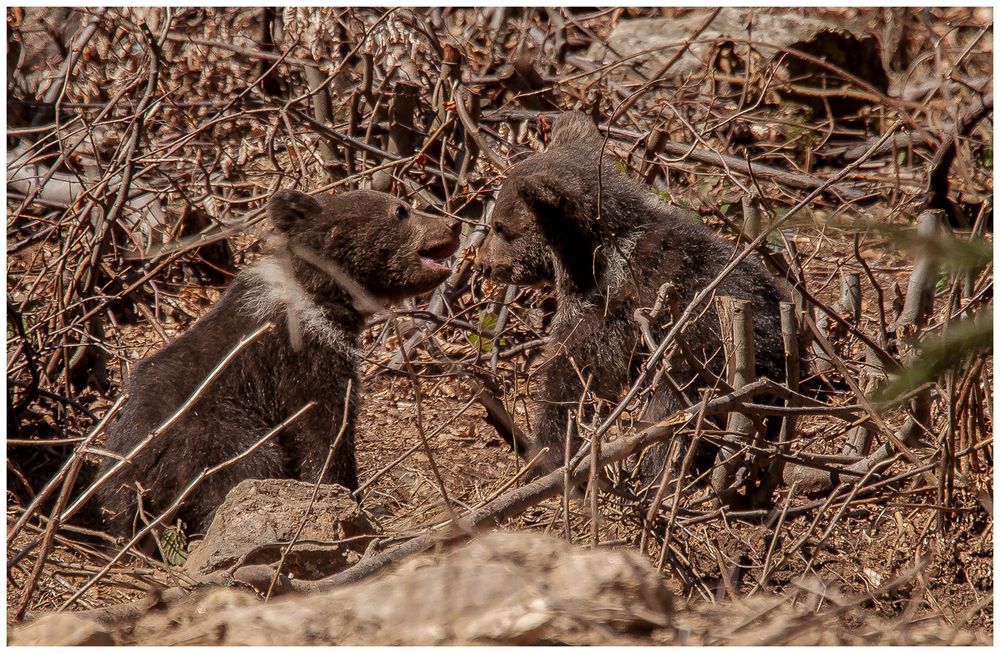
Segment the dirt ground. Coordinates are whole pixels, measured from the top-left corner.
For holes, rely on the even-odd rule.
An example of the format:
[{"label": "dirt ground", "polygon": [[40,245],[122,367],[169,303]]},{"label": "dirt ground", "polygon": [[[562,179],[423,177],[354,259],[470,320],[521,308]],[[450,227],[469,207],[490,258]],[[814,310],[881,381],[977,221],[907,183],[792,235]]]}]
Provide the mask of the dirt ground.
[{"label": "dirt ground", "polygon": [[[992,481],[992,467],[966,479],[956,497],[956,517],[943,537],[936,530],[938,514],[919,480],[900,491],[856,501],[835,517],[810,513],[787,521],[777,542],[769,528],[753,523],[691,524],[675,537],[687,570],[681,574],[667,563],[662,571],[671,590],[695,603],[729,600],[734,596],[778,594],[814,579],[847,596],[872,595],[862,611],[884,618],[917,620],[930,615],[943,615],[950,626],[970,628],[992,637],[993,528],[981,500]],[[408,375],[385,372],[380,364],[365,365],[364,400],[358,422],[358,458],[364,508],[384,535],[412,536],[447,516],[436,475],[440,474],[449,504],[460,511],[479,507],[505,489],[523,464],[485,420],[484,408],[470,401],[470,384],[452,376],[421,375],[420,420],[435,463],[432,467],[421,441],[413,385]],[[107,559],[98,545],[69,532],[56,546],[31,612],[53,610]],[[87,609],[128,602],[146,594],[144,582],[171,584],[176,573],[153,560],[133,561],[89,590],[72,608]],[[636,546],[641,530],[611,495],[602,494],[600,540],[610,546]],[[550,499],[503,526],[507,528],[565,534],[560,500]],[[568,522],[573,543],[588,544],[591,540],[590,507],[574,497]],[[14,567],[8,583],[8,606],[16,602],[26,566]],[[766,583],[759,582],[759,566],[773,544],[777,560]],[[807,542],[793,557],[781,556],[782,547],[801,539]],[[661,558],[658,545],[650,540],[646,551],[653,565]],[[10,548],[15,551],[32,537],[28,530]],[[808,497],[797,497],[789,504],[792,508],[813,502]],[[381,351],[370,358],[385,363],[392,352]],[[16,504],[10,504],[8,528],[17,512]],[[698,576],[698,583],[688,582],[692,572]],[[135,351],[147,346],[134,341]]]},{"label": "dirt ground", "polygon": [[[937,513],[916,502],[878,496],[852,505],[827,534],[831,519],[800,518],[788,521],[777,546],[823,531],[798,555],[777,564],[767,583],[760,584],[753,571],[722,581],[720,569],[732,576],[732,563],[760,561],[771,542],[771,530],[760,525],[735,522],[722,529],[694,525],[677,537],[689,566],[702,572],[701,586],[712,592],[706,596],[684,582],[684,578],[667,564],[663,572],[669,588],[695,605],[725,601],[729,590],[737,596],[771,596],[816,581],[846,596],[873,595],[860,612],[887,619],[913,622],[942,614],[949,626],[977,631],[982,637],[993,637],[993,523],[980,504],[982,493],[972,486],[958,494],[959,515],[945,539],[932,533]],[[383,470],[402,453],[420,444],[409,379],[382,375],[369,380],[359,425],[358,457],[362,485],[379,475],[366,489],[362,504],[384,535],[415,535],[445,515],[439,486],[422,446],[387,471]],[[451,505],[460,510],[475,508],[505,488],[521,463],[483,418],[484,409],[474,404],[459,414],[469,393],[460,382],[442,382],[436,390],[424,389],[423,419],[432,453]],[[31,612],[53,610],[107,558],[92,541],[83,545],[79,536],[66,535],[76,542],[57,544]],[[71,609],[90,609],[129,602],[145,596],[145,582],[172,584],[172,573],[160,563],[135,561],[91,588]],[[563,534],[560,500],[553,498],[502,528]],[[640,533],[634,521],[610,517],[600,526],[601,540],[615,546],[635,546]],[[570,519],[573,541],[584,545],[590,541],[589,507],[574,499]],[[7,606],[15,604],[24,575],[15,568],[8,583]],[[971,480],[985,490],[992,478],[988,472]],[[601,509],[612,515],[620,511],[604,496]],[[26,533],[11,546],[13,551],[30,539]],[[660,552],[650,544],[650,560],[655,564]]]},{"label": "dirt ground", "polygon": [[[876,496],[853,504],[837,520],[808,516],[790,521],[776,543],[776,550],[803,537],[810,541],[800,554],[780,561],[763,587],[752,571],[729,580],[736,595],[775,594],[813,578],[847,595],[875,595],[864,607],[865,612],[889,619],[944,614],[951,624],[992,634],[993,550],[993,525],[980,500],[992,481],[992,469],[986,469],[958,493],[958,515],[946,538],[931,534],[938,514],[919,500],[907,501],[907,494],[921,494],[918,486],[899,497]],[[424,421],[442,431],[431,440],[431,449],[451,503],[472,509],[504,487],[522,463],[484,420],[484,410],[475,404],[453,419],[468,393],[443,385],[442,389],[424,396]],[[732,564],[760,562],[772,540],[772,529],[734,521],[723,529],[692,525],[678,542],[691,566],[699,571],[711,595],[703,596],[667,565],[664,573],[671,590],[694,601],[719,600],[726,596],[726,584],[721,578],[720,568],[732,575]],[[442,498],[426,455],[421,448],[371,485],[364,502],[387,532],[414,532],[422,524],[443,518]],[[359,434],[359,463],[363,470],[362,482],[419,442],[415,416],[399,409],[412,407],[413,401],[385,400],[385,396],[410,396],[408,379],[379,378],[370,383]],[[600,541],[635,547],[641,531],[635,522],[624,517],[612,498],[604,495]],[[563,534],[560,501],[553,498],[505,527]],[[573,541],[584,545],[591,541],[589,507],[575,498],[570,515]],[[879,589],[900,578],[908,578],[885,595]],[[651,543],[648,554],[655,565],[661,552]],[[811,503],[804,497],[792,502],[791,507]]]},{"label": "dirt ground", "polygon": [[[992,633],[993,529],[982,500],[992,481],[992,466],[966,478],[956,496],[956,518],[948,523],[946,537],[937,533],[937,514],[919,478],[906,487],[858,501],[832,515],[809,513],[787,521],[777,541],[764,525],[735,521],[725,525],[706,523],[685,526],[674,542],[684,559],[683,572],[664,564],[663,573],[671,590],[696,602],[725,600],[728,596],[771,595],[815,578],[846,595],[873,595],[863,609],[878,617],[918,619],[928,615],[945,615],[950,624]],[[364,367],[364,400],[358,422],[358,460],[364,508],[384,535],[412,536],[447,516],[436,475],[440,475],[449,504],[460,512],[478,507],[508,488],[523,463],[485,420],[485,409],[471,401],[471,384],[460,376],[441,374],[433,365],[419,373],[421,393],[419,420],[412,380],[407,374],[384,371],[394,349],[377,349],[376,326],[364,340],[375,348]],[[68,533],[48,561],[55,567],[41,581],[44,589],[33,602],[31,611],[52,610],[107,558],[95,543]],[[126,602],[144,595],[143,580],[170,584],[173,573],[159,562],[135,560],[85,594],[73,609],[86,609]],[[613,546],[637,546],[642,531],[612,495],[601,494],[600,542]],[[565,534],[561,500],[551,499],[506,524],[504,528]],[[587,544],[591,541],[590,506],[574,497],[568,522],[573,543]],[[123,329],[121,338],[129,359],[136,359],[159,344],[142,329]],[[217,292],[194,289],[179,294],[192,318],[207,309]],[[8,587],[8,605],[15,601],[27,567],[14,568]],[[766,582],[761,584],[758,571],[771,545],[777,559]],[[903,273],[890,253],[884,269],[875,272],[891,276]],[[802,424],[803,438],[823,433],[824,424]],[[782,547],[801,540],[806,542],[795,556],[782,556]],[[655,565],[660,559],[659,545],[647,541],[647,555]],[[417,424],[421,422],[435,465],[430,464]],[[110,403],[94,394],[92,410],[104,410]],[[795,497],[790,508],[814,503],[815,498]],[[13,551],[30,539],[28,530],[12,546]],[[528,427],[523,403],[518,422]],[[17,510],[14,503],[8,513],[8,527]],[[452,333],[441,339],[462,339],[465,335]]]},{"label": "dirt ground", "polygon": [[[945,538],[932,534],[937,514],[919,500],[880,496],[854,503],[830,528],[832,519],[807,517],[789,520],[775,549],[804,537],[810,542],[799,554],[776,564],[768,582],[761,586],[753,571],[733,577],[732,564],[759,562],[771,541],[771,529],[735,521],[723,529],[693,525],[676,539],[689,565],[702,574],[699,585],[711,592],[706,597],[667,564],[663,572],[669,589],[695,603],[725,601],[728,590],[738,596],[779,594],[813,579],[846,596],[872,595],[862,612],[884,618],[914,621],[933,615],[944,615],[947,623],[992,637],[993,545],[992,520],[987,517],[974,484],[958,494],[958,516]],[[358,458],[364,492],[362,505],[385,535],[414,536],[446,515],[435,473],[421,444],[410,379],[382,374],[369,378],[359,424]],[[522,463],[484,420],[484,410],[475,403],[459,414],[471,392],[459,380],[449,379],[423,386],[422,418],[434,460],[451,505],[460,510],[476,508],[505,488]],[[61,541],[48,561],[52,567],[42,580],[43,590],[33,602],[31,612],[52,610],[101,565],[106,556],[84,538],[67,533],[73,544]],[[161,563],[134,561],[94,586],[72,609],[88,609],[129,602],[145,595],[145,582],[172,584],[173,573]],[[601,541],[614,546],[636,546],[640,530],[606,494],[602,500]],[[553,498],[502,527],[563,534],[560,501]],[[589,506],[574,498],[569,519],[574,543],[590,543]],[[18,599],[18,585],[26,576],[15,568],[8,583],[8,606]],[[970,480],[987,489],[992,476],[989,471]],[[655,565],[660,553],[652,543],[647,554]],[[30,539],[26,532],[11,546],[13,551]],[[386,470],[401,454],[416,446],[417,450]],[[888,593],[883,588],[901,579]],[[805,497],[790,505],[807,504]]]}]

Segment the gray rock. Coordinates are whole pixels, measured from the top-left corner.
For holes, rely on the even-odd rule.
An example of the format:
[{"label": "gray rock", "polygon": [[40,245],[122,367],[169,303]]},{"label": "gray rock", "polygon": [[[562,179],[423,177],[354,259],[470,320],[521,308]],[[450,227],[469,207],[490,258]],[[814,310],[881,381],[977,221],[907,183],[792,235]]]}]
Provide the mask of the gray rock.
[{"label": "gray rock", "polygon": [[620,549],[591,550],[572,546],[560,539],[534,534],[497,532],[438,554],[413,557],[387,575],[317,594],[282,597],[263,604],[249,595],[218,588],[162,611],[147,613],[133,631],[135,644],[282,645],[323,645],[548,644],[616,644],[637,643],[636,635],[670,625],[672,598],[655,569],[637,552]]},{"label": "gray rock", "polygon": [[101,625],[95,622],[70,613],[55,613],[45,615],[29,624],[13,630],[9,634],[8,645],[13,646],[108,646],[116,644],[111,633]]},{"label": "gray rock", "polygon": [[[779,46],[788,46],[796,42],[811,40],[822,31],[833,29],[850,32],[852,28],[843,24],[833,24],[829,21],[804,15],[799,10],[777,11],[729,7],[722,10],[674,65],[671,69],[672,74],[681,74],[695,71],[702,66],[707,55],[714,46],[712,42],[716,38],[751,39]],[[704,22],[712,10],[707,8],[690,12],[681,17],[640,18],[620,21],[612,30],[607,39],[607,44],[624,58],[649,49],[653,51],[639,59],[647,64],[651,72],[673,57],[677,50]],[[615,58],[607,47],[596,41],[588,50],[588,57],[596,62]],[[738,57],[745,57],[747,50],[745,43],[736,42],[734,52]],[[774,49],[766,49],[764,54],[774,54]]]},{"label": "gray rock", "polygon": [[[884,93],[889,89],[889,82],[879,42],[856,21],[828,19],[814,15],[804,15],[800,9],[742,8],[723,8],[673,64],[667,75],[677,77],[705,70],[711,55],[722,41],[731,42],[735,62],[748,62],[748,41],[752,41],[755,53],[771,61],[782,61],[772,85],[782,96],[817,112],[829,112],[836,116],[851,116],[872,102],[871,98],[829,92],[851,84],[843,80],[842,75],[814,62],[819,61],[844,71]],[[635,61],[644,68],[647,75],[661,75],[662,66],[676,55],[678,48],[695,34],[709,16],[709,8],[670,17],[625,20],[615,25],[607,40],[607,45],[595,42],[588,51],[589,58],[597,63],[616,59],[612,49],[624,58],[641,53]],[[610,71],[613,76],[626,75],[629,67],[621,66]],[[813,89],[823,89],[827,94],[819,98]],[[792,54],[788,51],[802,52],[805,57]],[[782,81],[793,81],[793,85],[783,85]]]},{"label": "gray rock", "polygon": [[[228,569],[241,561],[244,565],[270,564],[280,560],[282,547],[276,544],[290,541],[298,529],[311,502],[314,485],[289,479],[245,480],[231,490],[217,512],[204,538],[190,553],[184,567],[185,571],[196,578]],[[302,531],[282,567],[282,573],[301,579],[318,579],[341,571],[358,560],[370,541],[373,528],[348,490],[338,485],[321,485]]]}]

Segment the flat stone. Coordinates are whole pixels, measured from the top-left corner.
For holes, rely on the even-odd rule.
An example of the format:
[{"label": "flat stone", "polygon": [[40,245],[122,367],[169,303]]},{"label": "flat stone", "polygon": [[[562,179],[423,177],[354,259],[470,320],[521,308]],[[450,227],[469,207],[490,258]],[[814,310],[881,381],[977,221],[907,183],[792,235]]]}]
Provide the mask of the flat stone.
[{"label": "flat stone", "polygon": [[204,539],[192,549],[184,566],[185,571],[196,578],[229,569],[241,561],[243,565],[271,564],[280,560],[282,548],[278,543],[291,541],[304,519],[306,523],[282,566],[282,573],[304,580],[319,579],[347,568],[359,559],[369,542],[374,529],[348,490],[338,485],[320,485],[314,503],[312,499],[314,484],[286,479],[245,480],[232,489],[217,511]]},{"label": "flat stone", "polygon": [[47,614],[28,624],[12,630],[8,637],[8,645],[13,646],[109,646],[116,644],[110,632],[97,622],[77,616],[71,613],[53,613]]},{"label": "flat stone", "polygon": [[[678,75],[698,70],[714,46],[713,41],[720,38],[737,40],[750,38],[780,47],[811,40],[824,31],[834,30],[863,36],[861,32],[841,23],[835,24],[821,18],[803,15],[797,10],[780,11],[729,7],[722,9],[711,23],[686,50],[670,70],[671,74]],[[599,42],[592,43],[586,56],[596,61],[617,59],[609,47],[625,58],[644,51],[651,51],[638,59],[647,63],[650,71],[656,70],[674,56],[678,46],[684,44],[705,21],[712,10],[707,8],[690,12],[681,17],[638,18],[621,21],[612,29],[607,39],[607,46]],[[745,57],[747,46],[738,42],[734,44],[736,55]],[[775,49],[764,49],[764,54],[775,54]]]},{"label": "flat stone", "polygon": [[590,549],[573,546],[557,538],[537,534],[497,532],[437,553],[412,557],[387,574],[320,593],[283,596],[263,604],[250,593],[236,594],[233,589],[214,588],[166,610],[148,612],[132,630],[135,644],[278,645],[453,645],[636,644],[640,634],[670,626],[673,599],[655,568],[637,552],[625,549]]}]

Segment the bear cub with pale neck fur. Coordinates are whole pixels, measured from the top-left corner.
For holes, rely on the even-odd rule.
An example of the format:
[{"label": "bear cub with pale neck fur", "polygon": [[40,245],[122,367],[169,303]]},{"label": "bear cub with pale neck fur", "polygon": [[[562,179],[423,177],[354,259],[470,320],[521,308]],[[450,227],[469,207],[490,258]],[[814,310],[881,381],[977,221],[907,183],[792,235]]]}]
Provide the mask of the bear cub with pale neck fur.
[{"label": "bear cub with pale neck fur", "polygon": [[[358,404],[357,339],[366,322],[365,313],[375,301],[393,301],[428,292],[445,280],[451,270],[441,262],[457,250],[457,222],[424,214],[389,195],[369,190],[314,197],[285,189],[271,197],[267,213],[285,240],[285,255],[267,258],[239,274],[214,308],[195,323],[192,328],[135,367],[125,388],[128,398],[117,421],[109,429],[106,448],[123,457],[173,414],[240,340],[269,321],[276,326],[241,351],[180,419],[130,460],[99,490],[98,499],[111,532],[125,536],[144,525],[137,518],[137,496],[142,492],[142,510],[150,521],[170,506],[187,485],[203,471],[246,452],[265,435],[311,401],[316,404],[256,450],[201,482],[177,513],[191,532],[204,531],[229,490],[244,479],[289,478],[316,483],[331,445],[346,423],[334,456],[320,483],[338,483],[352,490],[357,488],[354,420]],[[99,471],[101,475],[119,462],[106,458]]]},{"label": "bear cub with pale neck fur", "polygon": [[[524,453],[527,460],[548,446],[536,473],[541,475],[563,465],[569,411],[576,408],[589,378],[588,391],[614,404],[632,383],[646,355],[634,310],[653,306],[662,283],[673,282],[681,309],[730,262],[735,247],[677,207],[664,204],[644,186],[619,174],[601,152],[604,140],[588,117],[576,112],[561,114],[553,123],[550,143],[543,153],[531,155],[511,168],[497,195],[490,231],[476,259],[482,271],[499,281],[533,286],[554,281],[557,309],[541,368],[533,427],[534,449]],[[745,258],[715,292],[752,301],[757,373],[779,381],[785,377],[779,306],[782,296],[758,259]],[[669,382],[659,383],[647,403],[642,419],[653,421],[664,417],[697,399],[695,372],[679,352],[670,358]],[[723,366],[718,319],[712,303],[683,331],[686,342],[709,371],[721,373]],[[640,477],[648,484],[659,478],[667,447],[661,445],[641,460]],[[669,320],[665,310],[659,321]]]}]

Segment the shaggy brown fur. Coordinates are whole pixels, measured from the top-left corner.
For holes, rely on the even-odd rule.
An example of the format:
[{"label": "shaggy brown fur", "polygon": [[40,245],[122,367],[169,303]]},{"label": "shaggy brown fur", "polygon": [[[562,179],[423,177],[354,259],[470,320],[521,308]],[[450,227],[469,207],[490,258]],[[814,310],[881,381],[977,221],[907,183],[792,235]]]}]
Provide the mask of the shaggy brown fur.
[{"label": "shaggy brown fur", "polygon": [[[185,402],[199,384],[240,339],[270,320],[278,327],[242,351],[201,398],[173,426],[133,458],[98,494],[105,517],[115,534],[132,533],[140,486],[143,509],[150,520],[170,505],[190,481],[204,470],[244,452],[274,427],[311,400],[317,405],[254,453],[204,481],[188,499],[179,514],[191,531],[203,531],[230,488],[246,478],[289,478],[315,482],[344,417],[345,396],[351,381],[346,430],[322,483],[338,483],[353,490],[358,486],[354,446],[354,417],[358,402],[356,340],[366,321],[357,299],[337,280],[299,256],[332,263],[374,299],[390,301],[427,292],[445,280],[450,268],[436,261],[452,256],[457,247],[456,224],[415,211],[397,198],[370,190],[312,197],[297,191],[280,191],[271,198],[268,209],[272,221],[287,241],[288,257],[266,259],[238,275],[219,303],[187,332],[136,366],[125,388],[129,398],[107,438],[107,449],[124,456]],[[108,458],[102,465],[101,473],[117,462]]]},{"label": "shaggy brown fur", "polygon": [[[532,155],[512,168],[498,193],[491,230],[477,257],[483,270],[498,280],[513,283],[544,283],[543,270],[549,257],[554,261],[554,275],[558,307],[540,375],[539,403],[533,421],[534,450],[526,452],[529,457],[548,446],[539,474],[562,465],[568,416],[584,392],[584,379],[589,379],[589,390],[598,397],[615,401],[632,382],[645,356],[633,311],[652,306],[661,283],[673,282],[683,308],[732,259],[734,246],[676,207],[664,204],[647,189],[616,172],[606,157],[600,158],[603,141],[592,122],[581,113],[566,113],[554,121],[551,141],[545,152]],[[757,354],[757,373],[778,380],[785,378],[779,309],[782,295],[757,259],[745,259],[722,283],[716,293],[752,300]],[[690,381],[696,375],[679,353],[670,360],[670,374],[680,391],[663,384],[656,389],[642,417],[648,420],[659,419],[690,402],[696,396]],[[722,361],[718,319],[712,304],[683,332],[688,345],[712,372],[721,373]],[[643,479],[658,479],[667,447],[643,459]]]}]

